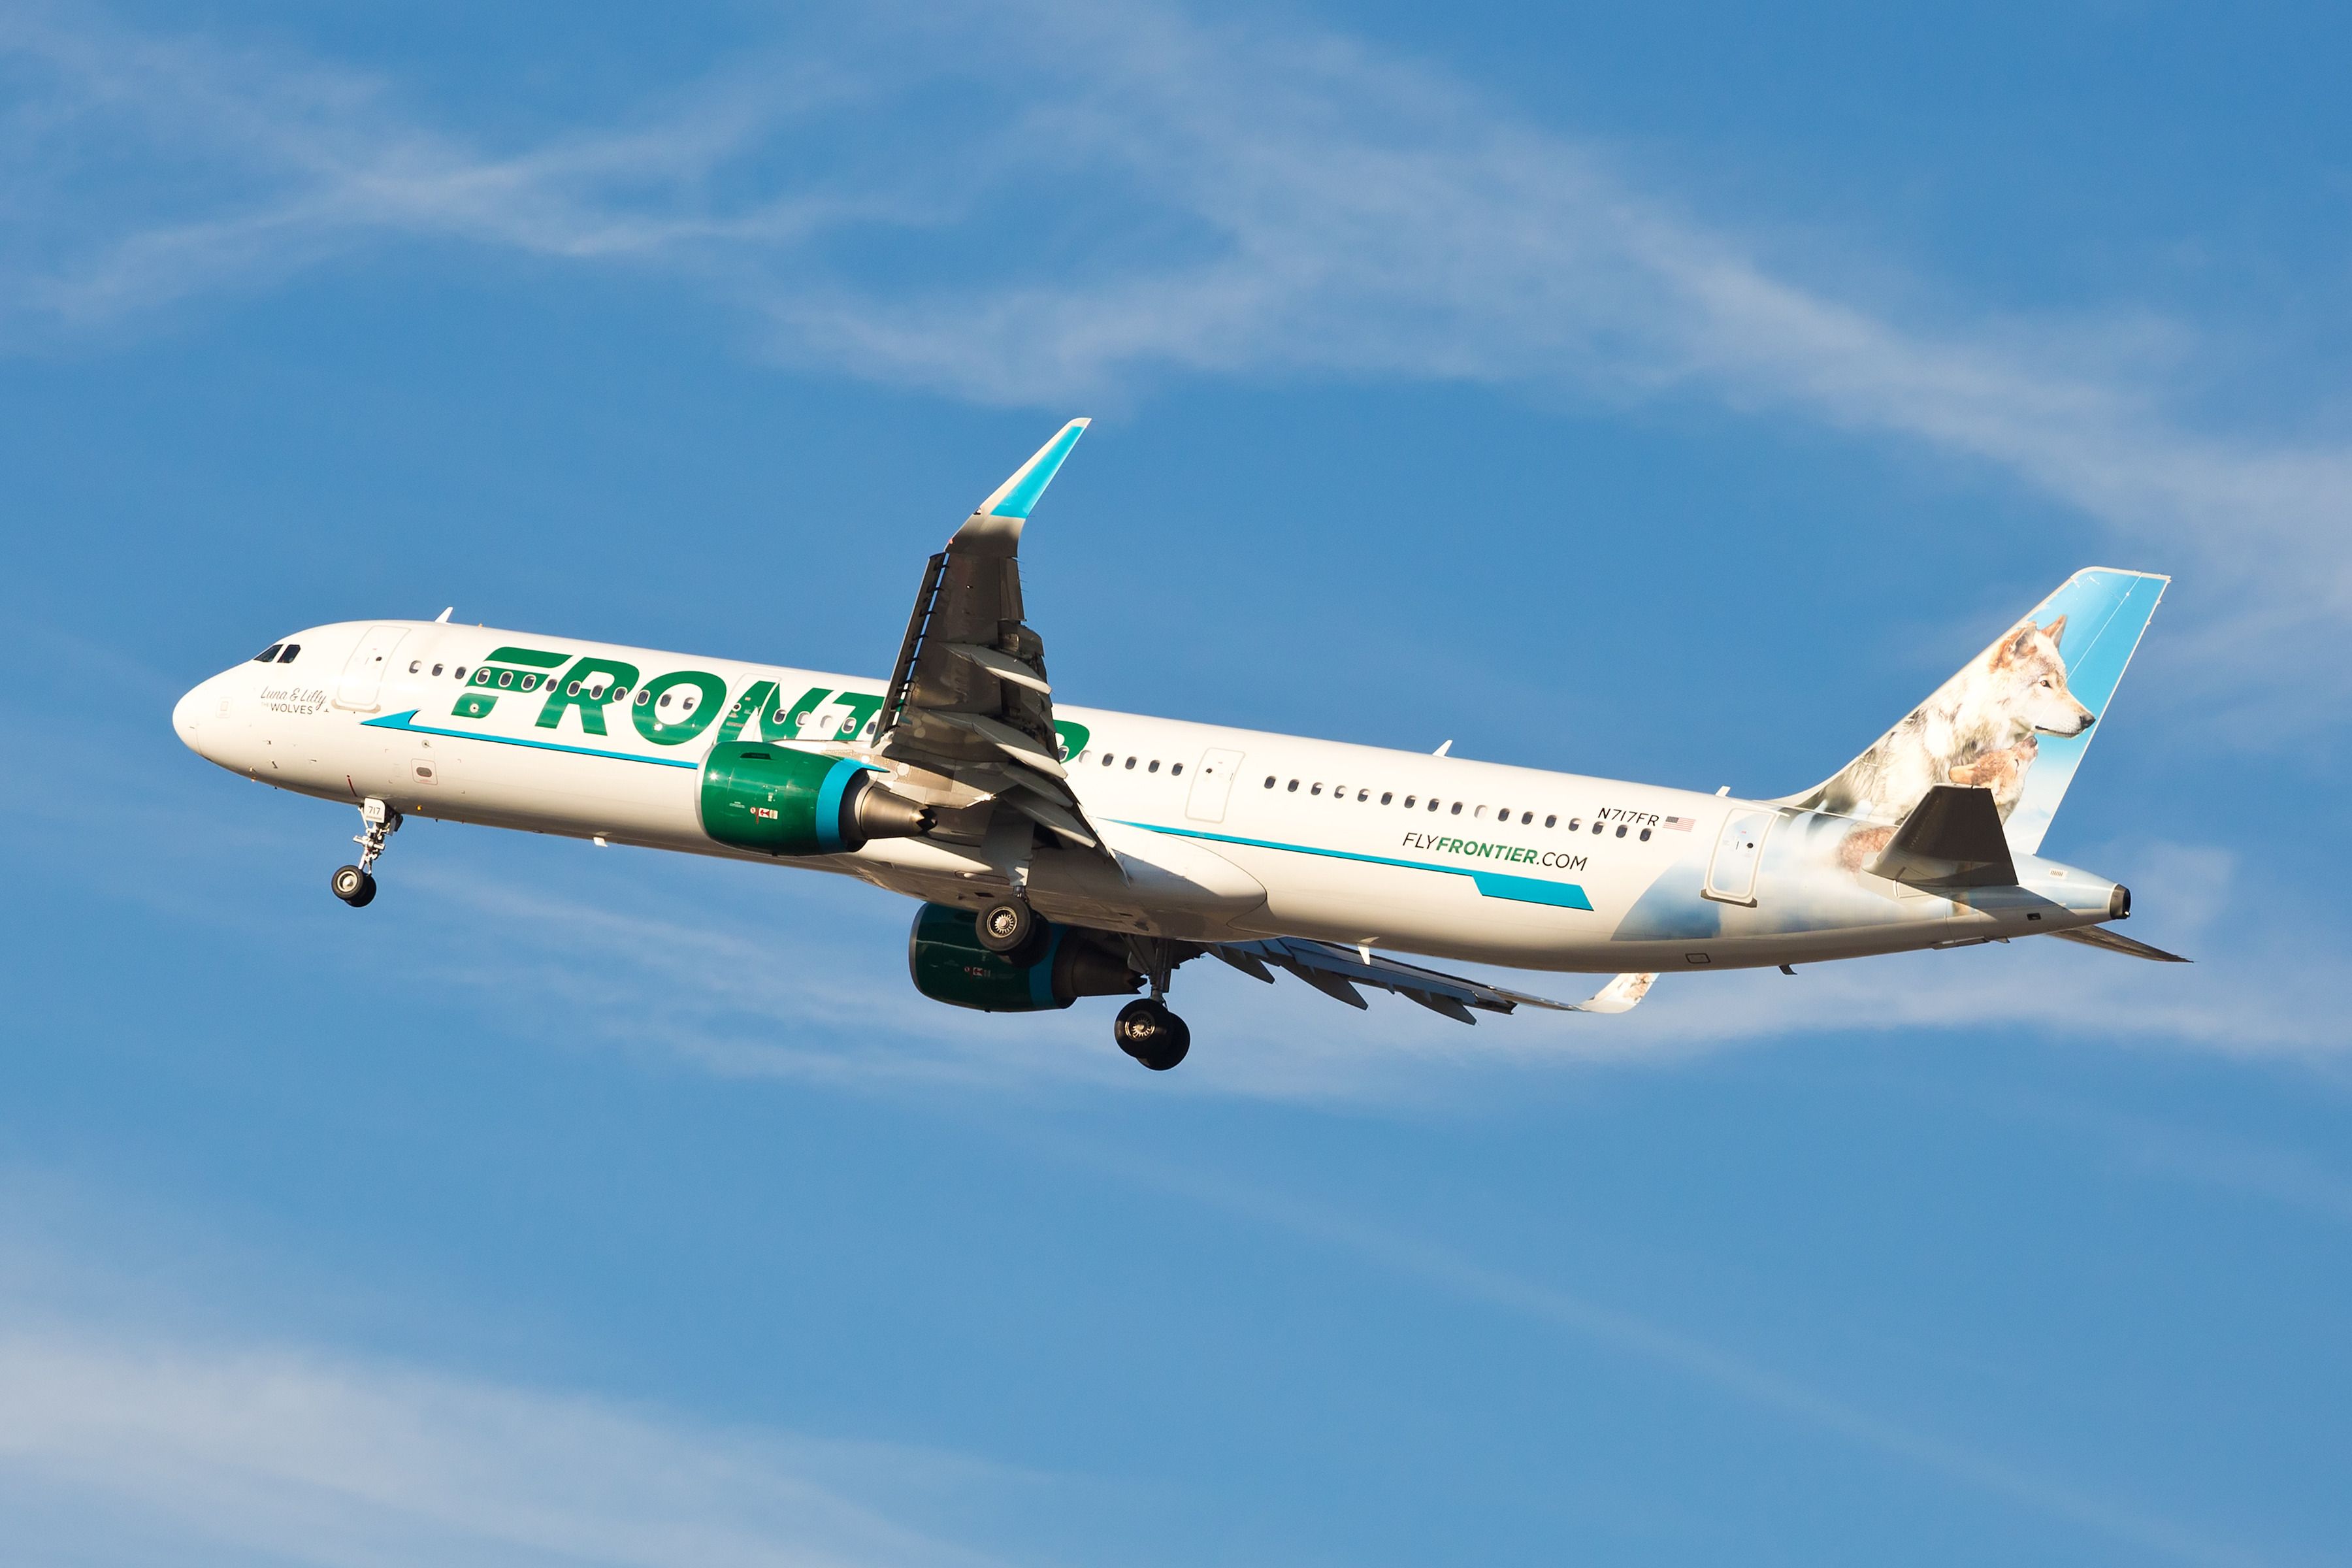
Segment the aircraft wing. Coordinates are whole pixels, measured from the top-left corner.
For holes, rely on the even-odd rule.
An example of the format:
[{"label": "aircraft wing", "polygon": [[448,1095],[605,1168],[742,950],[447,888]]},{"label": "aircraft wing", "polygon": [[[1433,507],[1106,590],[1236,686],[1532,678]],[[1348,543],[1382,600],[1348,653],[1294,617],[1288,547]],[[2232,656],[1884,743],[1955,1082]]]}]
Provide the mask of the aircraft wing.
[{"label": "aircraft wing", "polygon": [[874,748],[884,756],[949,776],[1082,849],[1109,855],[1068,788],[1055,725],[1042,638],[1025,623],[1017,555],[1023,523],[1089,422],[1073,419],[985,500],[928,563],[879,717]]},{"label": "aircraft wing", "polygon": [[1586,1003],[1564,1003],[1320,942],[1297,938],[1274,939],[1213,945],[1209,951],[1232,966],[1270,984],[1274,978],[1267,965],[1282,968],[1334,999],[1362,1009],[1368,1005],[1357,986],[1369,985],[1396,994],[1465,1024],[1475,1024],[1471,1009],[1506,1015],[1523,1005],[1555,1011],[1616,1013],[1631,1010],[1644,995],[1655,974],[1620,974]]}]

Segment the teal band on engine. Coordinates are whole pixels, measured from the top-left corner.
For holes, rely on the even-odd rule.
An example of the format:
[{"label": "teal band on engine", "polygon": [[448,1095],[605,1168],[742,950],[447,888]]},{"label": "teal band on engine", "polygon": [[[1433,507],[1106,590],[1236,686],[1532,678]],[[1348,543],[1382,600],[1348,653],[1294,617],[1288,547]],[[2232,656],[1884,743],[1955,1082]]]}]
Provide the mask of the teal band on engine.
[{"label": "teal band on engine", "polygon": [[858,773],[868,770],[873,765],[853,758],[842,758],[828,771],[820,785],[814,816],[814,828],[820,851],[827,854],[840,852],[850,847],[840,830],[843,801],[848,783]]}]

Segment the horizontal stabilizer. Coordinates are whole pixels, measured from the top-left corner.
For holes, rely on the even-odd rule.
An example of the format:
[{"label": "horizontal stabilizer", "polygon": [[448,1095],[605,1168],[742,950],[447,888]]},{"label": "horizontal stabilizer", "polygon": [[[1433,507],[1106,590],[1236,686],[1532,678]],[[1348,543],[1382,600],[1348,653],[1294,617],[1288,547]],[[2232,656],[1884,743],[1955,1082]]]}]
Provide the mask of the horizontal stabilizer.
[{"label": "horizontal stabilizer", "polygon": [[2018,877],[1993,792],[1984,787],[1944,784],[1930,787],[1868,869],[1875,875],[1913,887],[1940,890],[2015,885]]},{"label": "horizontal stabilizer", "polygon": [[2073,942],[2115,952],[2155,962],[2186,963],[2191,961],[2102,927],[2085,927],[2056,931],[2050,934]]}]

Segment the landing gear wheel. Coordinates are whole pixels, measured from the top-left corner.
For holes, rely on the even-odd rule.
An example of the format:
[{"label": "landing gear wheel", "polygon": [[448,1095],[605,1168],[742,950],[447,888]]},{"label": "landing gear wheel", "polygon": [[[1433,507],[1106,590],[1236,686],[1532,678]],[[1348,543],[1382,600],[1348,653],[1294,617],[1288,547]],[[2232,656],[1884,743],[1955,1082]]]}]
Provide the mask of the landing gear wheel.
[{"label": "landing gear wheel", "polygon": [[987,950],[1015,958],[1033,946],[1041,931],[1040,921],[1024,900],[1006,898],[987,905],[979,914],[976,924],[977,940]]},{"label": "landing gear wheel", "polygon": [[373,875],[356,866],[347,865],[336,869],[331,880],[331,888],[336,897],[353,908],[365,907],[375,896],[376,885]]},{"label": "landing gear wheel", "polygon": [[1121,1050],[1150,1070],[1166,1071],[1181,1064],[1190,1050],[1190,1028],[1160,1000],[1149,998],[1132,1002],[1119,1011],[1115,1025],[1115,1038]]}]

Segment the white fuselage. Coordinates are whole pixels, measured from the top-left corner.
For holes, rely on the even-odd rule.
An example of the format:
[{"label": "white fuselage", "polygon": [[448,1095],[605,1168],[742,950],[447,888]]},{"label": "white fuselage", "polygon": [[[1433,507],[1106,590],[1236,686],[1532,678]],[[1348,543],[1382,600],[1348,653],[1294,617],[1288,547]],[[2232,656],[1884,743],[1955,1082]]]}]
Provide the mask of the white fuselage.
[{"label": "white fuselage", "polygon": [[[1834,841],[1849,819],[1668,788],[1056,704],[1071,792],[1119,860],[1045,845],[1029,860],[1028,897],[1042,915],[1069,923],[1201,942],[1286,935],[1523,968],[1612,973],[1790,963],[2051,931],[2105,921],[2114,883],[2035,857],[2018,857],[2020,886],[1944,897],[1896,885],[1840,862]],[[882,680],[429,622],[364,622],[317,626],[285,639],[301,649],[292,661],[237,665],[189,691],[173,713],[183,741],[218,765],[278,787],[355,804],[375,796],[406,815],[756,860],[705,834],[698,799],[701,761],[731,723],[740,736],[839,750],[856,748],[884,692]],[[909,837],[787,863],[850,875],[918,899],[973,906],[1005,889],[1009,869],[998,846]],[[640,691],[689,671],[604,734],[589,733],[576,707],[548,720],[551,687],[477,686],[473,673],[517,646],[631,667]]]}]

